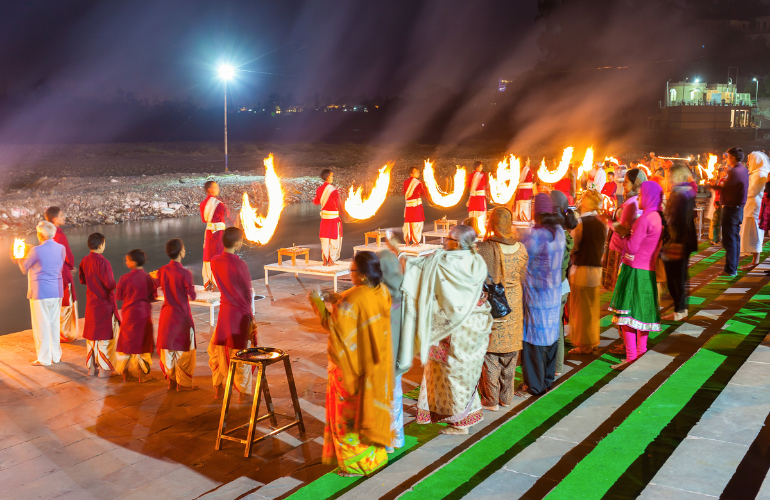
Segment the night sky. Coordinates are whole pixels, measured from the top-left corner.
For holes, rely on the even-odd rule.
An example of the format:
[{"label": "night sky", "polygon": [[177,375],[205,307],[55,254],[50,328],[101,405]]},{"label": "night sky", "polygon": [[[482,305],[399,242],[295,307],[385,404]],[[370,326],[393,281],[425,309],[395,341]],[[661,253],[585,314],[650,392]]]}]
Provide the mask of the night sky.
[{"label": "night sky", "polygon": [[[142,98],[185,99],[189,96],[203,107],[218,102],[220,87],[212,69],[223,60],[241,67],[238,86],[233,86],[234,99],[290,91],[300,98],[318,92],[333,98],[345,94],[392,95],[419,91],[420,86],[436,82],[454,89],[517,74],[532,67],[539,55],[535,42],[537,2],[432,0],[416,1],[236,1],[213,2],[201,0],[167,1],[30,1],[5,3],[0,25],[0,89],[9,95],[41,88],[82,97],[110,99],[119,87]],[[527,46],[517,60],[505,60],[510,51]]]}]

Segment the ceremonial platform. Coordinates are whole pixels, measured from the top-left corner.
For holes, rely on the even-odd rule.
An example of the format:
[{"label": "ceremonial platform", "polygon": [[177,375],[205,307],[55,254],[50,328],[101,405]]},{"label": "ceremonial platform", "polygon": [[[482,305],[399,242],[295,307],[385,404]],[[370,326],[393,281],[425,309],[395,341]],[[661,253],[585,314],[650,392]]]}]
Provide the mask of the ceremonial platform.
[{"label": "ceremonial platform", "polygon": [[[208,311],[194,308],[197,344],[195,392],[168,392],[154,355],[151,381],[141,384],[86,376],[84,340],[63,345],[63,362],[50,367],[31,367],[35,350],[29,330],[0,337],[0,495],[4,498],[324,499],[331,498],[443,499],[448,498],[630,498],[659,499],[770,498],[770,460],[765,452],[770,432],[765,424],[770,412],[770,279],[763,272],[770,268],[770,244],[766,246],[759,267],[732,278],[721,277],[724,251],[703,244],[690,263],[690,315],[686,321],[664,323],[663,331],[650,334],[650,351],[622,373],[609,368],[620,358],[607,352],[619,337],[605,308],[612,294],[603,293],[602,343],[594,355],[567,356],[565,372],[546,396],[514,400],[513,406],[484,414],[484,419],[465,436],[439,435],[440,425],[416,425],[412,420],[422,369],[418,363],[403,379],[407,445],[389,457],[389,464],[368,478],[342,478],[320,462],[325,418],[327,337],[307,302],[306,292],[329,283],[321,276],[288,272],[252,283],[256,294],[266,296],[255,303],[260,343],[289,353],[307,431],[303,436],[296,428],[257,443],[250,458],[243,458],[243,446],[226,442],[221,451],[213,450],[222,402],[214,400],[206,348],[212,332]],[[278,368],[267,368],[276,412],[291,413],[291,402],[284,378]],[[246,420],[249,404],[232,404],[229,418]],[[340,289],[351,286],[348,277],[340,277]],[[268,421],[258,424],[258,432],[269,432]],[[670,310],[670,298],[663,298],[664,313]],[[160,306],[153,307],[156,322]]]}]

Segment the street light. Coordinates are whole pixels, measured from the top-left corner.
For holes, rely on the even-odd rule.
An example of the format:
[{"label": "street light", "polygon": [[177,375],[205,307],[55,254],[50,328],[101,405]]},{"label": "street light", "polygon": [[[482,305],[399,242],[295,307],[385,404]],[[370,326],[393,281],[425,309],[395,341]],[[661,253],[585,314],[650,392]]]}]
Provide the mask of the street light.
[{"label": "street light", "polygon": [[233,67],[227,64],[223,64],[219,66],[218,71],[219,76],[224,82],[224,144],[225,166],[225,171],[228,172],[228,161],[227,138],[227,81],[233,78],[235,71]]}]

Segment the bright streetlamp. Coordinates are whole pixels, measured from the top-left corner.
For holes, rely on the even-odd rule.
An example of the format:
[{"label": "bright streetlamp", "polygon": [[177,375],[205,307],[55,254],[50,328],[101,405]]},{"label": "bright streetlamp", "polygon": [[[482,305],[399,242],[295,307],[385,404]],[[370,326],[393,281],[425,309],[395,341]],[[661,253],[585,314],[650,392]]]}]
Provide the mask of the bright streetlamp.
[{"label": "bright streetlamp", "polygon": [[758,78],[754,77],[753,80],[756,84],[756,100],[758,106]]},{"label": "bright streetlamp", "polygon": [[228,172],[228,161],[227,138],[227,81],[233,78],[235,71],[233,67],[227,64],[223,64],[219,66],[218,71],[219,76],[224,82],[224,143],[225,165],[225,171]]}]

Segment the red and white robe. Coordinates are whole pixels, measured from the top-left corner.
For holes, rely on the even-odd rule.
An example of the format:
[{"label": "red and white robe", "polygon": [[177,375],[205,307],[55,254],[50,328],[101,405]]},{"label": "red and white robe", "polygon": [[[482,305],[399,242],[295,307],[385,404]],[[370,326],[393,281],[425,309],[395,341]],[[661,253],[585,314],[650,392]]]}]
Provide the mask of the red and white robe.
[{"label": "red and white robe", "polygon": [[115,299],[116,284],[111,266],[108,260],[100,254],[91,251],[79,264],[79,280],[87,289],[83,336],[86,340],[87,354],[86,365],[90,374],[95,374],[101,371],[109,372],[115,370],[115,338],[119,331],[119,315]]},{"label": "red and white robe", "polygon": [[322,249],[322,257],[324,264],[336,262],[340,258],[342,239],[342,231],[341,220],[339,216],[340,202],[339,192],[336,187],[326,182],[317,188],[316,196],[313,203],[322,207],[320,214],[321,218],[319,237],[320,237]]},{"label": "red and white robe", "polygon": [[485,227],[485,220],[487,208],[486,201],[487,173],[483,172],[474,171],[469,180],[470,190],[470,195],[468,203],[468,216],[477,218],[478,223],[478,227],[483,231]]},{"label": "red and white robe", "polygon": [[404,182],[403,190],[405,198],[404,224],[403,229],[405,244],[419,244],[422,237],[423,226],[425,220],[421,196],[424,191],[424,187],[421,181],[415,177],[411,177]]},{"label": "red and white robe", "polygon": [[203,253],[203,264],[202,273],[204,286],[208,286],[213,280],[210,263],[214,256],[221,255],[224,251],[222,240],[227,220],[230,216],[229,210],[225,204],[215,197],[207,196],[200,205],[201,219],[206,225]]},{"label": "red and white robe", "polygon": [[528,221],[532,220],[531,208],[533,191],[533,174],[529,166],[525,165],[521,172],[520,179],[515,196],[515,205],[513,213],[515,218],[520,221]]}]

